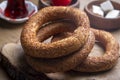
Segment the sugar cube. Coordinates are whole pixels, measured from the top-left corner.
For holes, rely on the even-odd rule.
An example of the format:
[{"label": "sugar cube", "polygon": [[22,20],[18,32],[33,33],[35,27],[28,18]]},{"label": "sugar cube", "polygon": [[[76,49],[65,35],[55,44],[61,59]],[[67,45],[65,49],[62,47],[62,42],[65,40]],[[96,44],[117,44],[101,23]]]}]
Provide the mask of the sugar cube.
[{"label": "sugar cube", "polygon": [[104,12],[107,12],[113,10],[114,8],[111,2],[111,1],[108,0],[100,4],[101,7]]},{"label": "sugar cube", "polygon": [[93,5],[92,8],[93,13],[97,14],[101,16],[104,16],[104,12],[102,10],[99,6]]},{"label": "sugar cube", "polygon": [[119,10],[111,10],[110,13],[109,11],[105,17],[106,18],[117,18],[119,16],[120,12]]}]

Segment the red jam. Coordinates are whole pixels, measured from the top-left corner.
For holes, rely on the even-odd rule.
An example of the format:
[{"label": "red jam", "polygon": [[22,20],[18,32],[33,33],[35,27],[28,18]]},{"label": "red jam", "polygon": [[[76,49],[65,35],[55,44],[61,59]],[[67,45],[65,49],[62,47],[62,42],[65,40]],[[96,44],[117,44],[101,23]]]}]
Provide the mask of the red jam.
[{"label": "red jam", "polygon": [[6,16],[14,19],[17,18],[18,19],[19,18],[23,18],[27,16],[28,15],[28,11],[25,5],[25,0],[8,0],[6,10],[5,8],[4,15]]},{"label": "red jam", "polygon": [[73,1],[71,0],[50,0],[52,1],[52,5],[55,6],[67,6]]}]

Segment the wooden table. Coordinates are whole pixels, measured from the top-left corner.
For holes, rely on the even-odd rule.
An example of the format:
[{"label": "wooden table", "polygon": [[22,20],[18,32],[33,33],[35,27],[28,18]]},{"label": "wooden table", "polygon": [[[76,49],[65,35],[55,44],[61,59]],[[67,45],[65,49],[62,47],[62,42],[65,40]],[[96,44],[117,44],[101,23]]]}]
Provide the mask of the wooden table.
[{"label": "wooden table", "polygon": [[[21,24],[18,24],[14,25],[16,24],[11,24],[2,20],[1,18],[0,21],[0,50],[2,46],[7,43],[12,42],[17,42],[19,40],[21,31],[24,24],[25,23]],[[75,78],[74,79],[75,80],[120,80],[120,75],[119,77],[120,73],[120,59],[117,65],[114,69],[109,72],[101,74],[89,75],[80,76]],[[2,68],[0,66],[0,80],[10,80]],[[112,32],[111,32],[118,41],[120,45],[120,29]],[[83,9],[85,5],[91,1],[93,0],[80,0],[80,8]],[[38,0],[29,0],[31,1],[37,5],[38,5]],[[72,79],[71,76],[67,76],[69,77],[64,79],[65,80],[73,80],[73,77]],[[119,2],[120,2],[120,0],[114,0]],[[0,0],[1,3],[2,0]],[[62,74],[61,76],[63,76]],[[98,78],[95,78],[96,77]],[[109,79],[108,78],[109,76]]]}]

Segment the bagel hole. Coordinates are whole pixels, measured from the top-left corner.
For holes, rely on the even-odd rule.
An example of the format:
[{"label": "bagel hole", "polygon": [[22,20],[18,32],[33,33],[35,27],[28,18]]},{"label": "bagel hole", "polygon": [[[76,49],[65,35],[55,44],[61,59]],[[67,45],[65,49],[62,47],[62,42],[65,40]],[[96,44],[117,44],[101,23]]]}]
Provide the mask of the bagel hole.
[{"label": "bagel hole", "polygon": [[42,42],[43,43],[51,43],[51,41],[53,37],[52,35],[51,37],[50,37]]},{"label": "bagel hole", "polygon": [[[67,38],[71,35],[73,34],[71,32],[67,32],[65,33],[61,33],[54,35],[52,39],[51,38],[51,42],[55,42],[59,40],[61,40]],[[70,35],[69,36],[69,34],[70,34]],[[54,39],[54,37],[55,37],[55,38]]]},{"label": "bagel hole", "polygon": [[96,57],[103,56],[105,51],[105,48],[102,44],[102,43],[96,40],[93,48],[89,55],[90,56],[95,56]]},{"label": "bagel hole", "polygon": [[[42,25],[41,28],[38,30],[37,34],[36,34],[39,42],[43,42],[43,43],[52,43],[51,40],[53,38],[53,36],[59,35],[58,34],[63,34],[64,32],[70,32],[73,33],[75,29],[77,28],[74,22],[72,22],[72,20],[67,20],[66,18],[65,20],[57,20],[57,21],[53,21],[51,22],[52,21],[48,22]],[[56,25],[57,22],[59,24],[59,23],[64,25],[65,24],[65,26],[63,26],[63,27],[59,28],[58,29],[56,28],[56,29],[54,28],[54,23]],[[53,28],[52,28],[49,30],[49,28],[48,27],[53,27]],[[65,30],[62,29],[65,27]],[[69,36],[63,38],[65,38],[69,37]],[[68,27],[71,27],[68,29]],[[53,30],[54,32],[52,32]],[[68,25],[67,25],[68,24]],[[57,26],[56,26],[57,27]],[[52,32],[52,33],[51,32]]]}]

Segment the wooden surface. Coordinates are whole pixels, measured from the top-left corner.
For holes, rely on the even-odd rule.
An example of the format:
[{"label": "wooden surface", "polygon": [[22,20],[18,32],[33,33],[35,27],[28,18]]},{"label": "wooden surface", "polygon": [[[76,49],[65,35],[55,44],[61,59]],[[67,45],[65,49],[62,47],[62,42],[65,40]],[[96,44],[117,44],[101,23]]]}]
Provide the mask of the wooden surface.
[{"label": "wooden surface", "polygon": [[[0,19],[0,50],[2,46],[6,43],[13,42],[17,42],[19,40],[21,31],[22,30],[22,26],[25,24],[18,24],[16,25],[8,23]],[[61,79],[59,80],[73,80],[74,77],[74,80],[116,80],[120,80],[120,76],[119,78],[120,72],[120,58],[119,61],[116,67],[115,68],[108,72],[106,72],[102,74],[98,74],[94,75],[95,74],[89,75],[88,74],[86,75],[79,76],[72,74],[64,76],[63,74],[59,75],[61,74],[58,75],[62,77],[60,77]],[[0,68],[0,80],[10,80],[7,75],[1,67]],[[117,30],[112,32],[111,32],[118,41],[120,45],[120,29]],[[80,0],[80,8],[83,9],[85,5],[91,1],[93,0]],[[37,5],[38,0],[30,0]],[[94,46],[94,50],[98,51],[98,49],[100,50],[99,48],[95,47]],[[56,76],[53,76],[54,74],[49,74],[50,77],[52,75],[52,77],[56,78],[57,74]],[[120,2],[120,0],[113,0],[116,1]],[[1,3],[2,0],[0,0]],[[72,75],[73,77],[70,76]],[[109,76],[109,79],[108,78]]]},{"label": "wooden surface", "polygon": [[[0,51],[1,49],[1,48],[5,43],[14,42],[18,41],[19,39],[22,28],[22,26],[25,24],[19,24],[17,25],[11,24],[7,22],[0,19]],[[6,73],[1,67],[0,65],[0,80],[12,80],[10,79],[9,79],[7,74]],[[28,0],[31,1],[35,4],[38,5],[38,0]],[[0,0],[0,2],[4,1],[5,0]]]}]

